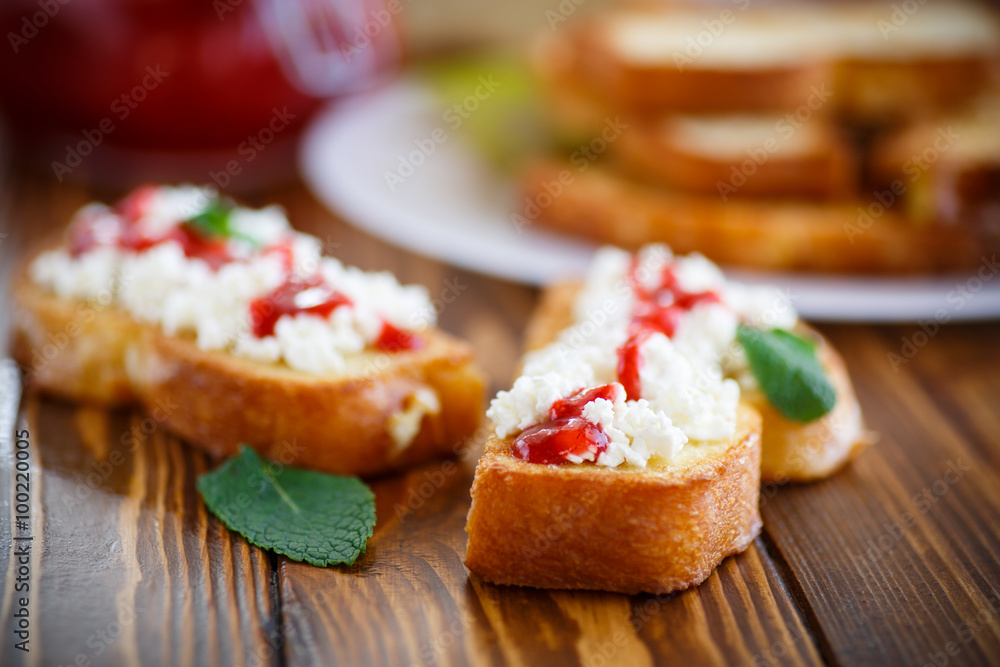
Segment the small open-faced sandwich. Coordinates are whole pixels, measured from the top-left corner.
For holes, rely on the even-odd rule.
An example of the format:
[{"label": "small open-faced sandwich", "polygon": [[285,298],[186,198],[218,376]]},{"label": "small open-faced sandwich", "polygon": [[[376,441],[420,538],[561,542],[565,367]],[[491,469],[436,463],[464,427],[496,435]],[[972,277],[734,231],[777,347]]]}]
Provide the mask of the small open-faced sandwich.
[{"label": "small open-faced sandwich", "polygon": [[468,522],[467,567],[493,583],[543,587],[662,593],[690,587],[703,581],[724,557],[744,550],[759,530],[759,479],[806,480],[830,475],[866,442],[860,411],[840,358],[818,334],[801,324],[787,298],[776,290],[732,284],[703,256],[674,257],[668,247],[654,244],[633,255],[608,247],[598,253],[585,284],[557,286],[546,291],[528,332],[523,372],[509,391],[498,394],[488,413],[495,430],[477,467]]},{"label": "small open-faced sandwich", "polygon": [[485,379],[474,364],[470,346],[434,328],[435,311],[423,286],[401,286],[390,273],[367,273],[324,255],[319,239],[292,230],[280,208],[244,209],[207,188],[142,186],[112,207],[92,203],[78,212],[67,230],[64,243],[35,257],[14,284],[14,354],[36,388],[62,397],[111,405],[141,402],[157,422],[217,456],[233,454],[242,441],[266,455],[282,453],[282,463],[338,473],[375,475],[454,451],[479,424]]}]

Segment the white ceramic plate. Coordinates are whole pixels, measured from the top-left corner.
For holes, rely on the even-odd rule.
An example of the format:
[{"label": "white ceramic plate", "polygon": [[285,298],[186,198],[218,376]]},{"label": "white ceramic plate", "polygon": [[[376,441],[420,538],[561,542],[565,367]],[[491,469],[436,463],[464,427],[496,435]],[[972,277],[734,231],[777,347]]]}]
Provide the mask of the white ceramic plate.
[{"label": "white ceramic plate", "polygon": [[[464,145],[432,94],[415,80],[405,78],[379,91],[333,106],[318,115],[304,137],[300,163],[304,178],[319,199],[349,222],[397,245],[460,267],[506,279],[538,285],[583,274],[594,249],[593,244],[531,228],[518,230],[508,217],[515,208],[516,188]],[[910,322],[929,318],[951,321],[1000,317],[1000,267],[985,260],[978,273],[928,278],[879,278],[835,277],[729,269],[727,273],[747,282],[775,284],[789,291],[799,312],[808,319],[831,321]]]}]

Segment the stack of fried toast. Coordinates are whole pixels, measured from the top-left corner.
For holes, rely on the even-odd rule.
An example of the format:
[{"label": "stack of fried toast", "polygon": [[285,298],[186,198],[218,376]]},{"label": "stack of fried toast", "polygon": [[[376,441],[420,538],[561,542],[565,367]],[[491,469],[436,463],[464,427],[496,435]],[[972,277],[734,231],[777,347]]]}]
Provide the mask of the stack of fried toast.
[{"label": "stack of fried toast", "polygon": [[524,196],[516,214],[543,226],[626,247],[664,241],[680,252],[699,251],[722,263],[773,269],[868,273],[910,273],[972,268],[1000,245],[1000,103],[996,82],[1000,51],[1000,20],[990,8],[968,2],[890,3],[882,0],[870,3],[662,5],[618,11],[563,27],[539,40],[532,52],[533,67],[543,84],[552,131],[565,158],[539,160],[524,170]]}]

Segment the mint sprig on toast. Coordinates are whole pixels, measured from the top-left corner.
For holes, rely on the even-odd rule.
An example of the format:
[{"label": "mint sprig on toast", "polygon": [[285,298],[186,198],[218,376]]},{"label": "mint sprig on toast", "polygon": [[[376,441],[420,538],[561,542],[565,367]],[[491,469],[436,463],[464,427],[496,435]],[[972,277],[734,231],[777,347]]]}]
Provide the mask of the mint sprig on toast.
[{"label": "mint sprig on toast", "polygon": [[815,346],[811,341],[783,329],[764,330],[738,325],[737,336],[745,351],[752,371],[762,390],[774,407],[783,415],[793,421],[808,422],[819,418],[831,411],[837,401],[836,392],[818,359]]}]

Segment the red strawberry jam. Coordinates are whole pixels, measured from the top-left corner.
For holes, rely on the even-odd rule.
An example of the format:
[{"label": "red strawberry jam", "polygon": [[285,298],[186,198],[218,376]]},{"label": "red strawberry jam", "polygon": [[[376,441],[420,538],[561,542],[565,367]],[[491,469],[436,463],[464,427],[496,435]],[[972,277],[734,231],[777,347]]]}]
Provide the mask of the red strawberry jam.
[{"label": "red strawberry jam", "polygon": [[133,252],[140,253],[163,243],[171,241],[178,242],[187,258],[204,260],[214,271],[234,260],[226,239],[207,237],[189,225],[183,223],[164,234],[154,237],[143,234],[137,226],[126,227],[119,241],[119,247]]},{"label": "red strawberry jam", "polygon": [[250,305],[250,313],[254,335],[260,338],[273,335],[276,323],[284,315],[295,315],[301,313],[307,313],[325,318],[337,308],[352,303],[349,299],[325,284],[318,275],[305,279],[291,277],[269,294],[254,300]]},{"label": "red strawberry jam", "polygon": [[149,205],[155,196],[158,190],[157,186],[147,184],[136,188],[114,206],[112,210],[128,224],[134,223],[144,217],[149,209]]},{"label": "red strawberry jam", "polygon": [[609,384],[594,388],[581,390],[574,395],[555,401],[549,411],[548,419],[526,429],[515,439],[513,453],[516,458],[532,463],[559,464],[570,462],[569,455],[582,458],[591,453],[594,460],[607,449],[609,438],[601,428],[583,418],[584,406],[598,398],[614,401],[615,387]]},{"label": "red strawberry jam", "polygon": [[672,267],[668,266],[663,269],[659,287],[648,289],[642,285],[638,278],[638,261],[633,261],[629,278],[635,297],[635,302],[628,340],[619,350],[618,377],[626,391],[627,399],[638,400],[642,395],[640,378],[641,360],[640,350],[642,346],[652,333],[658,332],[672,338],[682,318],[700,303],[720,303],[720,295],[711,291],[692,293],[682,289]]},{"label": "red strawberry jam", "polygon": [[226,239],[205,236],[189,224],[183,223],[165,233],[154,236],[146,234],[139,223],[148,211],[150,202],[157,192],[156,186],[140,186],[111,209],[114,215],[109,215],[103,210],[92,213],[85,210],[75,218],[68,231],[67,246],[71,256],[77,257],[100,246],[113,246],[139,254],[167,241],[175,241],[181,246],[186,257],[203,260],[214,270],[234,260]]},{"label": "red strawberry jam", "polygon": [[375,343],[375,347],[383,351],[392,352],[421,349],[424,344],[424,340],[419,336],[411,332],[406,331],[395,326],[388,322],[384,322],[379,336]]}]

